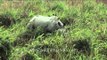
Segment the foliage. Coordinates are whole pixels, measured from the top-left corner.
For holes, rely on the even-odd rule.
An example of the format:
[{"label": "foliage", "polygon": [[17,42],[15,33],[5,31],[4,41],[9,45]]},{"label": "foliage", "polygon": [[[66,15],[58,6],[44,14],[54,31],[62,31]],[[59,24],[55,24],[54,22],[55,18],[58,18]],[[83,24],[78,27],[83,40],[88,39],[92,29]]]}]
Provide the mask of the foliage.
[{"label": "foliage", "polygon": [[[106,52],[107,48],[107,5],[102,3],[96,3],[95,0],[83,0],[83,2],[81,3],[77,3],[80,5],[70,5],[69,3],[72,2],[73,0],[72,1],[68,0],[68,4],[67,1],[65,0],[36,0],[28,1],[30,0],[23,1],[25,0],[19,1],[13,1],[15,0],[10,1],[2,0],[4,1],[0,1],[0,23],[1,25],[1,22],[6,22],[6,23],[12,20],[12,24],[10,23],[9,27],[4,28],[6,27],[0,25],[0,55],[0,60],[2,60],[1,58],[3,58],[9,60],[24,60],[22,59],[28,60],[26,59],[33,60],[53,60],[51,59],[58,60],[107,60],[107,56]],[[61,33],[56,32],[49,34],[46,35],[42,34],[38,36],[37,37],[35,33],[36,32],[29,32],[26,30],[26,26],[29,20],[36,15],[43,15],[48,16],[57,15],[64,24],[65,26],[66,31],[61,34]],[[16,46],[13,45],[16,44]],[[7,50],[4,49],[7,48]]]}]

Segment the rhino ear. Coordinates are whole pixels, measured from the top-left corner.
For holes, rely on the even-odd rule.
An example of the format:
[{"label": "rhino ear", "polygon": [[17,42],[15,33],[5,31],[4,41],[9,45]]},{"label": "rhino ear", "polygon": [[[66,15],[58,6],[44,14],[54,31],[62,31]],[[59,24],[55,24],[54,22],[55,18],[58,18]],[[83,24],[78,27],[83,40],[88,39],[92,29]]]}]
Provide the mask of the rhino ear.
[{"label": "rhino ear", "polygon": [[58,20],[57,24],[60,26],[62,26],[60,22]]},{"label": "rhino ear", "polygon": [[64,26],[62,22],[60,21],[58,21],[57,24],[61,27],[63,27]]}]

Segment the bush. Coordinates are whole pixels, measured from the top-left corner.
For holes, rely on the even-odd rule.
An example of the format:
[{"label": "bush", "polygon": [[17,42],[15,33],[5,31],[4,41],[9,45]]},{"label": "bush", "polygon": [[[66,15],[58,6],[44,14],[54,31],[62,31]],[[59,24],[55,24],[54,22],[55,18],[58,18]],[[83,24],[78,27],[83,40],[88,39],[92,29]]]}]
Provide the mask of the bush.
[{"label": "bush", "polygon": [[0,26],[8,27],[15,23],[15,19],[14,18],[10,13],[6,12],[5,14],[1,14],[0,17]]},{"label": "bush", "polygon": [[11,50],[11,45],[9,41],[7,40],[5,41],[1,39],[3,38],[0,38],[0,60],[8,60],[10,58],[8,58],[11,53],[10,54]]}]

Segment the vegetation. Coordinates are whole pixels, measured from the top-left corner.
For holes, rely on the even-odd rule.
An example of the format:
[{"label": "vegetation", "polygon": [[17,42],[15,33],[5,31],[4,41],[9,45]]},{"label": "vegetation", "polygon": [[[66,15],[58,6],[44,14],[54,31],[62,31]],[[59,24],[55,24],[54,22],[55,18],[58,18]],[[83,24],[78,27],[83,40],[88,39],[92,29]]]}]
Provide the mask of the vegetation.
[{"label": "vegetation", "polygon": [[[69,0],[36,0],[28,1],[30,0],[23,1],[25,0],[19,1],[13,1],[15,0],[8,1],[0,0],[0,60],[53,60],[51,59],[56,60],[107,60],[107,36],[107,5],[100,2],[101,3],[98,3],[94,0],[71,0],[73,1]],[[29,32],[26,30],[26,26],[30,19],[35,15],[39,15],[50,16],[55,15],[59,17],[60,17],[60,19],[64,24],[64,28],[68,30],[64,33],[60,34],[57,32],[53,33],[50,35],[44,36],[43,34],[36,36],[35,32]]]}]

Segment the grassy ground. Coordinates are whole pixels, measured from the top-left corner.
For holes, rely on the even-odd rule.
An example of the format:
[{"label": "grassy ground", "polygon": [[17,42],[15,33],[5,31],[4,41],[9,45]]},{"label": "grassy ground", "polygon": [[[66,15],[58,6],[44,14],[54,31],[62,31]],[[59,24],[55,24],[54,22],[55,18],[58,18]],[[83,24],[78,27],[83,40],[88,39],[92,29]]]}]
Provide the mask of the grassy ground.
[{"label": "grassy ground", "polygon": [[[107,5],[106,5],[102,3],[97,3],[93,0],[78,0],[80,1],[74,0],[53,0],[36,0],[28,1],[30,0],[23,1],[25,0],[19,1],[8,1],[0,0],[0,60],[107,60],[107,36]],[[47,36],[40,35],[35,37],[35,33],[33,32],[27,32],[26,30],[26,26],[29,20],[35,15],[39,15],[50,16],[55,15],[59,17],[60,17],[60,19],[64,24],[65,26],[63,27],[67,29],[67,31],[66,32],[62,34],[57,33],[52,33],[51,35]]]}]

